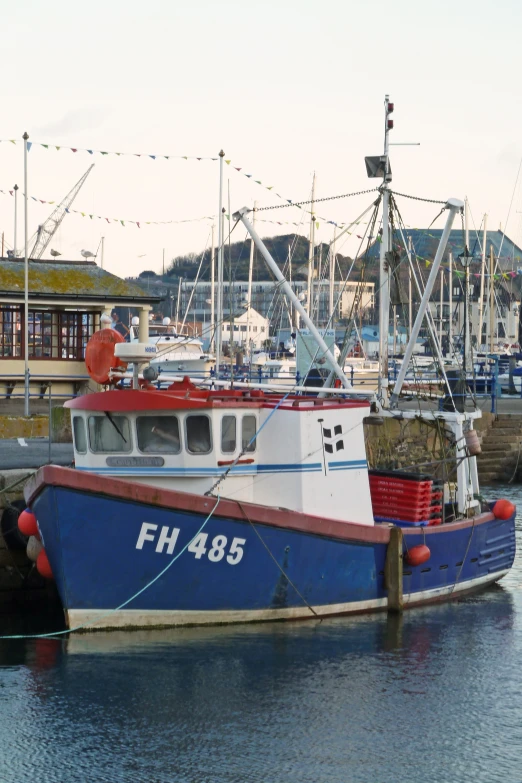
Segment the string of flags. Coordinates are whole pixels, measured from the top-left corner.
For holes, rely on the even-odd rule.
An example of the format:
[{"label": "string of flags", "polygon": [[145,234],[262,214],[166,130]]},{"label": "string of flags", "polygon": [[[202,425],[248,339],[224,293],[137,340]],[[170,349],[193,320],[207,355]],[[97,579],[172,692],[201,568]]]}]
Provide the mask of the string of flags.
[{"label": "string of flags", "polygon": [[[67,150],[73,153],[85,152],[91,155],[99,154],[103,156],[114,155],[119,157],[124,156],[146,158],[154,160],[168,160],[172,159],[183,160],[210,161],[215,162],[219,160],[219,156],[214,157],[208,156],[172,155],[144,153],[133,153],[75,147],[45,143],[27,141],[28,152],[35,145],[43,148],[47,150]],[[292,205],[302,210],[311,216],[316,214],[316,213],[287,198],[276,192],[273,185],[268,186],[262,182],[262,180],[256,178],[254,174],[249,173],[241,166],[236,166],[231,159],[224,159],[224,162],[234,170],[254,183],[268,191],[273,192],[275,196],[289,205]],[[341,228],[348,224],[337,222],[317,215],[318,221]],[[16,144],[16,139],[11,142]]]},{"label": "string of flags", "polygon": [[136,157],[155,160],[168,160],[172,159],[206,161],[218,161],[220,157],[185,155],[168,155],[156,153],[145,153],[123,152],[108,150],[92,149],[38,142],[27,141],[28,153],[35,146],[50,150],[60,151],[65,150],[75,153],[83,152],[92,155],[128,157]]},{"label": "string of flags", "polygon": [[[140,228],[145,225],[163,225],[189,223],[205,220],[214,220],[216,216],[204,216],[188,219],[161,221],[140,220],[140,221],[102,216],[92,213],[70,208],[65,209],[66,214],[75,214],[83,217],[87,217],[92,220],[96,219],[120,225],[124,227],[129,224]],[[32,196],[28,196],[32,201],[47,205],[54,205],[58,202],[54,200],[45,200]],[[7,191],[0,189],[0,194],[14,196],[14,190]],[[23,196],[22,192],[20,195]]]},{"label": "string of flags", "polygon": [[[35,147],[56,151],[69,151],[73,153],[86,153],[92,155],[127,157],[136,157],[154,160],[183,160],[208,161],[215,162],[219,161],[219,156],[174,155],[170,154],[127,152],[84,148],[65,145],[59,145],[52,143],[44,143],[36,141],[27,141],[28,153]],[[231,159],[224,159],[225,163],[238,173],[264,189],[273,193],[278,198],[286,204],[297,207],[309,215],[317,217],[317,228],[320,222],[342,228],[348,224],[334,221],[318,215],[316,212],[306,208],[298,202],[286,198],[276,191],[273,185],[268,186],[241,166],[236,166]],[[0,143],[7,142],[16,145],[18,140],[14,139],[0,140]]]}]

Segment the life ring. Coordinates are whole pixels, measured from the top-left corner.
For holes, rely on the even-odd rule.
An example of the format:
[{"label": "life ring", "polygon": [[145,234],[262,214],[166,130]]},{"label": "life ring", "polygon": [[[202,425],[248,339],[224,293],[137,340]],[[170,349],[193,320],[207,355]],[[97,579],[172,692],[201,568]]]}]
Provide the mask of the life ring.
[{"label": "life ring", "polygon": [[94,333],[89,340],[86,347],[85,356],[85,363],[89,375],[97,384],[106,385],[110,383],[109,373],[112,368],[117,368],[123,370],[127,369],[127,363],[115,357],[115,344],[124,342],[124,338],[118,331],[108,328],[104,328]]}]

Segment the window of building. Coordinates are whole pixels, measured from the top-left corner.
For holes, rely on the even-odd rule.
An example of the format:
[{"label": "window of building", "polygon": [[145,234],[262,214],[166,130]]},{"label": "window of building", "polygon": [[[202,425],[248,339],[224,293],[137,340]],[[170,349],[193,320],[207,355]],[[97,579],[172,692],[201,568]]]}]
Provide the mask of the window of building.
[{"label": "window of building", "polygon": [[254,452],[256,448],[256,440],[254,439],[252,443],[250,443],[256,434],[256,416],[249,415],[243,416],[242,423],[242,451],[247,452]]},{"label": "window of building", "polygon": [[144,453],[176,454],[180,453],[181,448],[180,433],[178,417],[173,415],[154,416],[138,417],[136,424],[137,429],[138,449]]},{"label": "window of building", "polygon": [[87,453],[87,439],[84,419],[80,416],[74,416],[73,421],[74,445],[76,452],[83,454]]},{"label": "window of building", "polygon": [[119,452],[130,452],[132,447],[129,422],[126,416],[108,414],[101,416],[90,416],[88,422],[90,447],[92,451],[96,453]]},{"label": "window of building", "polygon": [[253,332],[257,332],[258,330],[258,328],[255,324],[252,328]]},{"label": "window of building", "polygon": [[204,415],[189,415],[186,419],[186,436],[187,450],[194,454],[205,454],[211,451],[210,421],[208,416]]},{"label": "window of building", "polygon": [[247,327],[246,325],[242,325],[240,326],[241,332],[245,332],[247,331]]},{"label": "window of building", "polygon": [[29,358],[52,359],[60,359],[80,361],[84,360],[87,342],[94,332],[95,324],[95,313],[70,312],[66,311],[36,311],[30,310],[28,316],[28,336]]},{"label": "window of building", "polygon": [[226,415],[222,417],[221,432],[221,451],[224,453],[233,453],[236,449],[236,417],[232,415]]},{"label": "window of building", "polygon": [[0,358],[22,358],[22,348],[21,307],[9,305],[2,305],[0,312]]}]

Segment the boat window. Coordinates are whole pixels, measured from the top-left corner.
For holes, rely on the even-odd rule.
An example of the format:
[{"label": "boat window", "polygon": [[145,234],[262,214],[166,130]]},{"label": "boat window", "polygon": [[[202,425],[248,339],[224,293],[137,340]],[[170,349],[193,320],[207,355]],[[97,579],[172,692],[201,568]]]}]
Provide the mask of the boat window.
[{"label": "boat window", "polygon": [[119,452],[130,452],[132,448],[129,423],[127,417],[119,415],[108,414],[101,416],[90,416],[88,422],[90,448],[94,453]]},{"label": "boat window", "polygon": [[211,451],[210,421],[208,416],[204,415],[189,415],[186,419],[186,436],[187,450],[192,453],[197,454],[205,454]]},{"label": "boat window", "polygon": [[221,434],[221,451],[224,453],[233,453],[236,449],[236,417],[232,415],[226,415],[222,417]]},{"label": "boat window", "polygon": [[138,447],[140,451],[148,453],[177,454],[181,451],[179,424],[178,417],[173,415],[164,415],[162,416],[149,416],[137,418],[137,429]]},{"label": "boat window", "polygon": [[80,416],[75,416],[73,419],[74,445],[76,452],[84,454],[87,452],[87,441],[84,418]]},{"label": "boat window", "polygon": [[256,433],[256,417],[249,415],[242,418],[242,452],[254,452],[256,449],[256,439],[251,444],[250,442]]}]

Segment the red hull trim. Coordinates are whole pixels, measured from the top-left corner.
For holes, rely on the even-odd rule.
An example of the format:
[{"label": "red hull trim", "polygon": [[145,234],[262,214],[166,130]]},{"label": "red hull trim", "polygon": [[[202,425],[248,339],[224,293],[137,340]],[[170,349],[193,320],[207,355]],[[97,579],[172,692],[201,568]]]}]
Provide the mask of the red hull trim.
[{"label": "red hull trim", "polygon": [[[34,498],[48,485],[64,487],[68,489],[98,494],[122,500],[207,515],[215,503],[215,498],[155,487],[114,478],[57,466],[44,466],[28,481],[25,490],[26,501],[30,505]],[[271,508],[250,503],[221,499],[216,515],[245,521],[245,513],[252,522],[269,526],[289,529],[311,534],[331,537],[342,540],[361,541],[369,544],[389,542],[391,525],[381,525],[369,526],[323,518],[279,508]],[[493,514],[487,513],[473,518],[445,525],[423,528],[427,540],[432,535],[481,524],[493,520]],[[420,534],[419,528],[402,529],[405,536]]]}]

